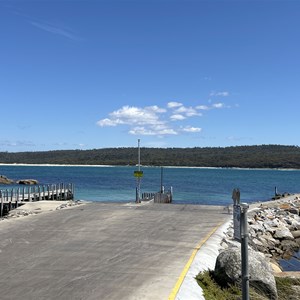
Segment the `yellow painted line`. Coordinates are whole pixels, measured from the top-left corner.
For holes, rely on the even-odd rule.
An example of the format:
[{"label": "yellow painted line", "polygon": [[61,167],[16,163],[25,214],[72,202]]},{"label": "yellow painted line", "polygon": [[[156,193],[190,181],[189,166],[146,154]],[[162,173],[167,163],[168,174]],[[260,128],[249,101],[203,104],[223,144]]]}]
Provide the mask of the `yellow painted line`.
[{"label": "yellow painted line", "polygon": [[224,222],[221,222],[207,234],[207,236],[202,240],[200,242],[194,249],[191,255],[182,272],[176,283],[174,288],[169,296],[168,300],[175,300],[175,298],[180,288],[189,269],[196,255],[199,250],[203,245],[212,235],[220,226]]}]

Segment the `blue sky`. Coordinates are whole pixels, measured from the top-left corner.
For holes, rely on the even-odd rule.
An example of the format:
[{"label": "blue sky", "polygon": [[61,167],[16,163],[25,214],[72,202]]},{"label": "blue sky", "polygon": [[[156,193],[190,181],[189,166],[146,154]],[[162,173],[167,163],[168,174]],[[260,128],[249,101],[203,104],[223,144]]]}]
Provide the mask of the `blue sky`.
[{"label": "blue sky", "polygon": [[299,145],[300,109],[300,1],[149,1],[88,1],[26,1],[2,1],[0,3],[0,94],[1,108],[0,151],[38,151],[62,149],[86,149],[136,146],[139,138],[143,147],[204,147],[270,144]]}]

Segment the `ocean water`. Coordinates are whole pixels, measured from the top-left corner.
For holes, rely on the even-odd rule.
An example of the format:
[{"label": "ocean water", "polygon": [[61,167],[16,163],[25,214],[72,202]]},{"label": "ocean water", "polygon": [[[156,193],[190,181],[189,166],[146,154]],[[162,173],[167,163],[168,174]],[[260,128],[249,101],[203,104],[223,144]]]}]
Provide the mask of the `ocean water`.
[{"label": "ocean water", "polygon": [[279,263],[281,267],[284,271],[299,271],[300,269],[300,251],[297,252],[296,251],[290,259],[283,260],[285,259],[280,260]]},{"label": "ocean water", "polygon": [[[167,191],[172,185],[174,194],[173,203],[224,205],[232,204],[231,196],[233,188],[239,188],[241,193],[241,201],[250,203],[260,201],[265,201],[271,199],[274,195],[276,186],[279,193],[300,193],[300,170],[240,169],[193,168],[183,168],[163,167],[163,185]],[[22,179],[37,179],[40,184],[71,183],[75,183],[75,198],[80,200],[99,201],[129,202],[135,200],[136,179],[133,174],[137,167],[103,166],[49,166],[15,165],[0,165],[0,174],[15,180]],[[144,173],[141,183],[141,192],[156,192],[160,190],[161,178],[161,167],[142,167],[141,169]],[[0,185],[0,189],[12,188],[12,186]]]}]

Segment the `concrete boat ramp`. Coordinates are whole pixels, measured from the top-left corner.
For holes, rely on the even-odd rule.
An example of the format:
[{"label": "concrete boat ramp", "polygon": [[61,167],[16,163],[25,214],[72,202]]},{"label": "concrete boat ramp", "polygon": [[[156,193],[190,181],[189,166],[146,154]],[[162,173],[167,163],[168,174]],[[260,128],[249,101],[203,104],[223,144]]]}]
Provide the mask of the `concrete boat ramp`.
[{"label": "concrete boat ramp", "polygon": [[230,217],[222,207],[193,205],[159,204],[150,203],[144,204],[135,204],[99,203],[92,202],[67,209],[45,212],[20,218],[14,218],[0,221],[0,250],[1,264],[0,273],[1,299],[56,300],[60,299],[111,300],[118,299],[133,300],[142,299],[151,300],[170,299],[176,295],[176,289],[180,287],[178,280],[183,276],[185,267],[197,245],[206,238],[209,233]]}]

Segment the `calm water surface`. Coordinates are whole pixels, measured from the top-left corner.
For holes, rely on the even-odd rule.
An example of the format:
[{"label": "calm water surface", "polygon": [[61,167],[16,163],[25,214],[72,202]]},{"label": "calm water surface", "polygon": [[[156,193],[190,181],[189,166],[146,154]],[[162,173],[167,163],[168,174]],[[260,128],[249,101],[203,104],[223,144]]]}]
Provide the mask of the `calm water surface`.
[{"label": "calm water surface", "polygon": [[[232,203],[231,195],[233,188],[239,188],[241,192],[241,201],[246,202],[251,202],[268,200],[274,195],[275,185],[280,193],[288,192],[291,193],[296,193],[300,192],[300,170],[265,170],[231,169],[189,168],[181,168],[163,167],[163,183],[166,189],[173,187],[174,195],[174,203],[204,204],[223,205]],[[96,201],[111,201],[124,202],[133,201],[135,197],[136,180],[132,174],[137,167],[108,167],[76,166],[40,166],[0,165],[0,174],[15,180],[32,178],[38,180],[40,184],[45,184],[58,183],[62,182],[75,184],[75,195],[76,199]],[[160,190],[161,176],[161,167],[142,167],[144,174],[141,183],[141,192],[155,192]],[[8,186],[2,185],[0,189],[4,189]]]}]

